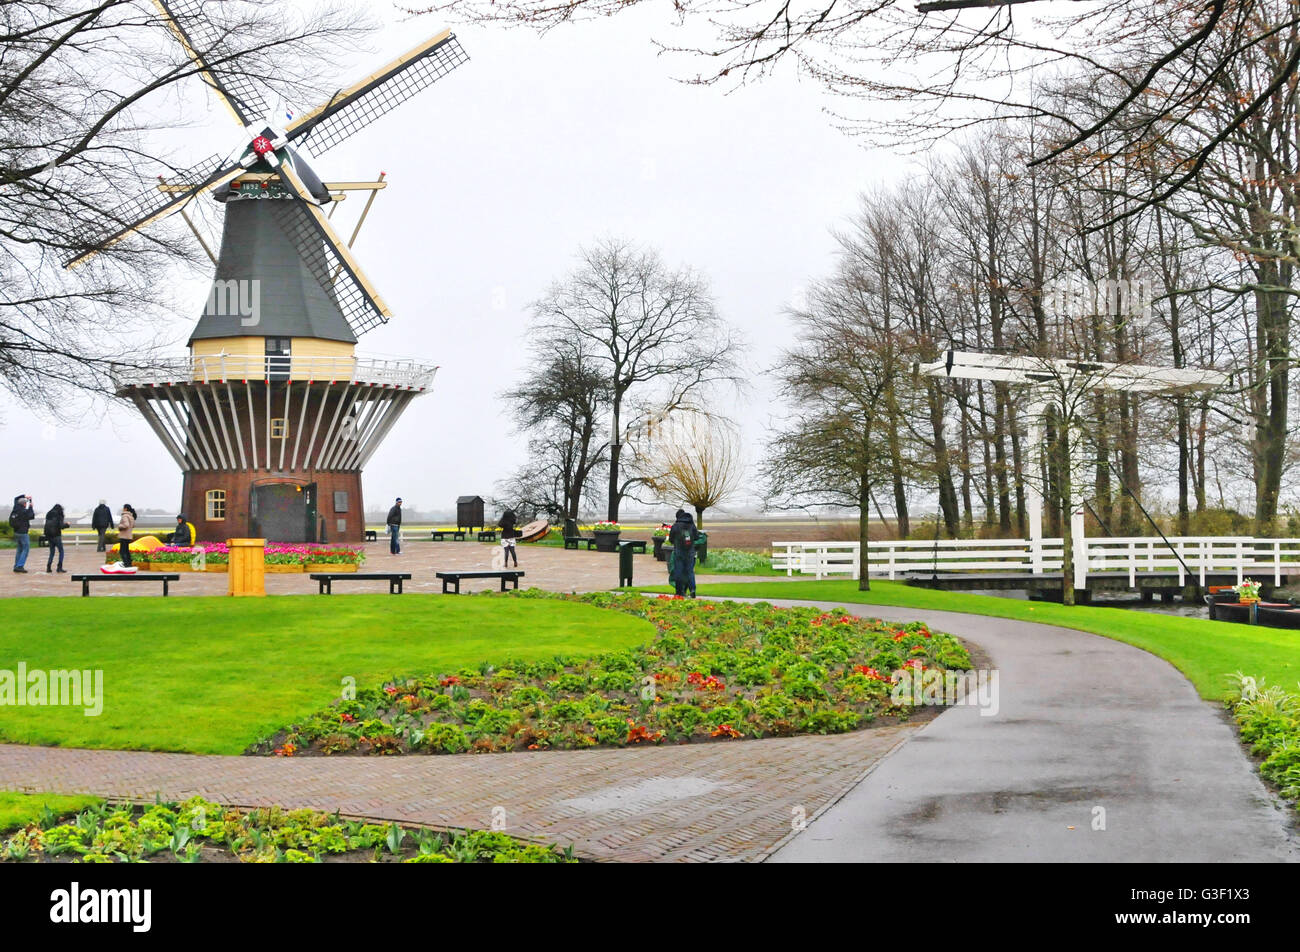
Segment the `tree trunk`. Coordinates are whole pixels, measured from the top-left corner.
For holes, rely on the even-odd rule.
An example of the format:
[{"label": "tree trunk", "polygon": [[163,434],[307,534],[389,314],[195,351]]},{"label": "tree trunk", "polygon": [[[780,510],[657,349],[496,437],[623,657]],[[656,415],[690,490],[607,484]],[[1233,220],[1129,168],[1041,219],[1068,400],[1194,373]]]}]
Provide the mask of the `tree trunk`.
[{"label": "tree trunk", "polygon": [[1070,440],[1068,426],[1063,424],[1058,428],[1055,454],[1061,516],[1061,535],[1063,543],[1062,588],[1062,601],[1064,605],[1071,606],[1075,604],[1075,591],[1073,579],[1074,567],[1073,563],[1072,490],[1072,478],[1070,470]]},{"label": "tree trunk", "polygon": [[870,591],[869,568],[869,535],[871,488],[869,478],[866,473],[860,473],[859,478],[859,566],[858,591]]}]

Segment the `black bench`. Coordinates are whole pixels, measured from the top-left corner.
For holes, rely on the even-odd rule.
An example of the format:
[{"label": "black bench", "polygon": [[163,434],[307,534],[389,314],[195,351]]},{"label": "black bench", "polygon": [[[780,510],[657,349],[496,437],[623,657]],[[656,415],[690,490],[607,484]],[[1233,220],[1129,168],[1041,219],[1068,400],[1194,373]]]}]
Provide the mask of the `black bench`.
[{"label": "black bench", "polygon": [[439,542],[444,540],[444,536],[451,535],[454,541],[463,541],[467,540],[467,530],[458,529],[454,530],[431,530],[431,541]]},{"label": "black bench", "polygon": [[496,541],[497,530],[493,529],[488,529],[477,532],[477,541]]},{"label": "black bench", "polygon": [[627,540],[619,543],[629,547],[634,551],[644,554],[647,550],[646,548],[647,544],[644,540]]},{"label": "black bench", "polygon": [[385,580],[389,582],[390,594],[403,594],[403,582],[412,578],[410,573],[327,573],[311,573],[310,578],[319,582],[319,594],[328,595],[332,593],[332,583],[336,581],[361,580]]},{"label": "black bench", "polygon": [[589,552],[596,544],[595,537],[567,536],[564,539],[564,549],[578,549],[579,545],[585,543]]},{"label": "black bench", "polygon": [[377,530],[365,530],[364,537],[366,542],[370,542],[377,541]]},{"label": "black bench", "polygon": [[508,581],[513,581],[513,587],[517,590],[519,586],[519,579],[524,576],[525,572],[521,570],[501,570],[494,571],[437,572],[435,576],[443,582],[443,594],[448,593],[448,583],[454,584],[455,588],[454,594],[459,594],[459,587],[461,579],[492,578],[499,578],[501,582],[501,591],[504,592]]},{"label": "black bench", "polygon": [[181,579],[179,574],[142,573],[138,574],[100,574],[91,575],[75,574],[71,576],[71,582],[80,582],[82,586],[82,596],[87,598],[90,594],[89,586],[93,582],[140,582],[149,581],[154,582],[161,581],[163,585],[163,597],[169,595],[169,583]]}]

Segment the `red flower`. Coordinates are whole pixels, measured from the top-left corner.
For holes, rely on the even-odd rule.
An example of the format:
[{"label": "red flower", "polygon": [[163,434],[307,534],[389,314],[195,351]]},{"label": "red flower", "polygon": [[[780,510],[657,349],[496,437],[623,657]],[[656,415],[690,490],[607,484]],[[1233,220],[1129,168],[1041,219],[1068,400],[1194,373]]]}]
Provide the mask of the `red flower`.
[{"label": "red flower", "polygon": [[439,685],[445,687],[461,683],[461,679],[457,676],[450,676],[440,680]]}]

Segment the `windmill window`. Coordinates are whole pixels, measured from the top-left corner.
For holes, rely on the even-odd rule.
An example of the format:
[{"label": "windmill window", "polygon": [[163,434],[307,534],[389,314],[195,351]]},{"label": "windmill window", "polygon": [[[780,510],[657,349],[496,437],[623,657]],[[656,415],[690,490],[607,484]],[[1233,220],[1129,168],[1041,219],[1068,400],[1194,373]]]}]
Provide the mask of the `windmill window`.
[{"label": "windmill window", "polygon": [[271,439],[287,439],[287,420],[284,418],[273,418],[271,421]]},{"label": "windmill window", "polygon": [[217,489],[206,491],[206,520],[211,521],[224,521],[226,511],[226,491]]}]

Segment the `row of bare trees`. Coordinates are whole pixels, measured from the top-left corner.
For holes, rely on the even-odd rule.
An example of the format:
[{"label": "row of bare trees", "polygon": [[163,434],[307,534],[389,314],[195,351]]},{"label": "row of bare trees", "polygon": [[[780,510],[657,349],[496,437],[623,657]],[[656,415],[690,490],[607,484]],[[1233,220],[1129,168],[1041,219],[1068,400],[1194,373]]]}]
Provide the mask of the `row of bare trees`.
[{"label": "row of bare trees", "polygon": [[[871,192],[841,234],[835,268],[793,313],[801,343],[786,353],[779,369],[789,413],[765,463],[768,494],[774,506],[846,505],[877,513],[907,537],[919,499],[938,510],[938,531],[953,537],[974,533],[1026,535],[1026,486],[1039,483],[1046,489],[1048,530],[1059,536],[1068,479],[1101,531],[1125,536],[1152,532],[1144,507],[1171,506],[1177,532],[1236,530],[1211,518],[1211,511],[1244,505],[1258,535],[1279,531],[1290,470],[1300,451],[1294,432],[1290,313],[1297,290],[1297,103],[1293,83],[1215,150],[1193,185],[1150,204],[1151,181],[1195,157],[1197,139],[1172,126],[1141,148],[1113,153],[1103,162],[1067,155],[1045,165],[1025,162],[1053,132],[1036,119],[1008,124],[973,138],[902,186]],[[1048,448],[1072,436],[1087,471],[1071,472],[1058,455],[1027,445],[1026,389],[1005,383],[916,376],[910,368],[942,358],[949,348],[1100,362],[1230,370],[1233,383],[1213,393],[1138,393],[1100,388],[1089,393],[1076,421],[1047,419]],[[1251,56],[1235,61],[1244,72],[1213,77],[1225,104],[1256,89]],[[1105,91],[1072,89],[1075,112],[1104,109]],[[1278,48],[1260,50],[1259,58],[1289,56],[1280,36]]]}]

